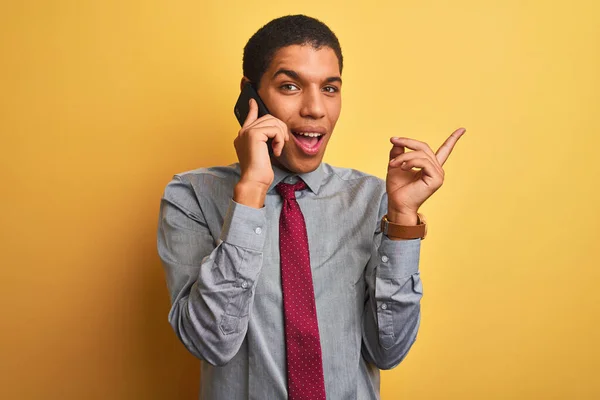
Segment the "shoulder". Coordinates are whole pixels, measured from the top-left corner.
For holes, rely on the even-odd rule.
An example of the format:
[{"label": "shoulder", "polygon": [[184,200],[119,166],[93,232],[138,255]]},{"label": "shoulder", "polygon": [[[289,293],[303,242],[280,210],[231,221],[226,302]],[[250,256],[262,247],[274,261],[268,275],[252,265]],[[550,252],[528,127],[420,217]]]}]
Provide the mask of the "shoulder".
[{"label": "shoulder", "polygon": [[339,167],[334,166],[324,163],[323,166],[325,172],[330,178],[330,179],[347,186],[364,186],[379,191],[385,191],[385,181],[377,176],[361,171],[355,169]]},{"label": "shoulder", "polygon": [[180,181],[193,186],[201,186],[208,183],[217,182],[223,182],[223,183],[239,179],[240,173],[239,163],[235,163],[227,166],[220,166],[200,168],[175,174],[172,181]]},{"label": "shoulder", "polygon": [[179,204],[185,204],[192,207],[198,203],[202,197],[207,198],[211,197],[214,198],[231,196],[232,191],[235,184],[239,179],[240,173],[239,164],[235,163],[227,166],[219,166],[195,169],[175,174],[166,186],[164,193],[163,198]]}]

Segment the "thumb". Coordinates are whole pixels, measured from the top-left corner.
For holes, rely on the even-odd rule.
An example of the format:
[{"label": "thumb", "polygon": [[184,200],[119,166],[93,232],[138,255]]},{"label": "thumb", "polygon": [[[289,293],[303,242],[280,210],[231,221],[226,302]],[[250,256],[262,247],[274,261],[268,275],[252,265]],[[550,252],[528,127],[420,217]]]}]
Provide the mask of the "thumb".
[{"label": "thumb", "polygon": [[243,125],[243,128],[245,128],[257,120],[258,114],[258,106],[255,100],[251,98],[249,101],[249,111]]}]

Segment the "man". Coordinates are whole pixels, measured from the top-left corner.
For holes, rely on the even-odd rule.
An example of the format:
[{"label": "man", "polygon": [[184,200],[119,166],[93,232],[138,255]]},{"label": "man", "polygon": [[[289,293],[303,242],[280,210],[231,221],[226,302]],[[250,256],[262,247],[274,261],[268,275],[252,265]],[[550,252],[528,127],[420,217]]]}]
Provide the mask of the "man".
[{"label": "man", "polygon": [[417,209],[442,185],[444,174],[442,166],[465,129],[456,130],[435,154],[427,144],[407,138],[392,138],[386,181],[354,170],[333,167],[321,162],[340,113],[343,59],[338,40],[328,27],[314,18],[298,15],[275,19],[256,32],[244,49],[242,86],[250,81],[271,113],[258,119],[258,105],[251,99],[249,113],[234,142],[239,162],[231,166],[200,169],[176,175],[166,188],[161,205],[158,238],[158,250],[164,265],[172,303],[168,319],[185,347],[201,360],[201,399],[379,399],[379,369],[391,369],[403,360],[417,336],[420,319],[421,282],[418,268],[421,240],[424,236],[424,221]]}]

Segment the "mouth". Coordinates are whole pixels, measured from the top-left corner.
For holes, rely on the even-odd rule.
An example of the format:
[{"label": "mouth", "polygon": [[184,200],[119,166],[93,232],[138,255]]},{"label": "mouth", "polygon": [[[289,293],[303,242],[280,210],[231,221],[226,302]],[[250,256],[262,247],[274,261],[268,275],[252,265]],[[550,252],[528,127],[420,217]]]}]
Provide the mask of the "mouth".
[{"label": "mouth", "polygon": [[305,154],[310,155],[314,155],[318,153],[322,143],[325,136],[325,131],[319,128],[319,129],[296,130],[292,130],[291,132],[294,140],[298,146]]}]

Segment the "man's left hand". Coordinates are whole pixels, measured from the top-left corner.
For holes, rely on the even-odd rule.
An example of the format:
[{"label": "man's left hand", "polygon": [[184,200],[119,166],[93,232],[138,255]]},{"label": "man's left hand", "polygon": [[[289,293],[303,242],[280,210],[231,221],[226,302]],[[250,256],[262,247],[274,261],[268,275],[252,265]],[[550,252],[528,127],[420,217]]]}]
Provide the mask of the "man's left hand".
[{"label": "man's left hand", "polygon": [[[451,134],[449,138],[442,144],[435,155],[427,143],[408,138],[396,137],[389,139],[393,145],[391,152],[386,181],[386,187],[388,198],[388,219],[392,222],[404,225],[415,225],[417,221],[417,212],[420,206],[436,191],[442,186],[445,174],[442,167],[448,158],[458,140],[465,132],[465,128],[459,128]],[[405,152],[405,147],[414,151]],[[413,168],[420,169],[414,172]]]}]

